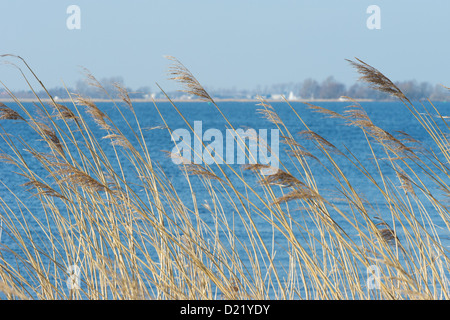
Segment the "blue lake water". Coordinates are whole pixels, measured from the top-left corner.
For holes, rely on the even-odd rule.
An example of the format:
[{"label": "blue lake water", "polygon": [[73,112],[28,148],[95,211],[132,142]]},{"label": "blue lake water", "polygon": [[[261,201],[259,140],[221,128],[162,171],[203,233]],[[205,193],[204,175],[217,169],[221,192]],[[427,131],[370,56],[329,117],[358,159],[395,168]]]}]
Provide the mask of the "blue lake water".
[{"label": "blue lake water", "polygon": [[[188,207],[192,207],[192,195],[178,165],[174,164],[162,150],[171,151],[175,146],[167,130],[153,128],[165,125],[152,103],[135,103],[134,107],[144,134],[153,161],[159,165],[171,181],[181,198]],[[289,102],[311,130],[320,135],[347,155],[346,147],[377,177],[376,170],[366,139],[359,128],[346,125],[343,120],[327,118],[323,115],[309,110],[305,104],[298,102]],[[427,146],[434,146],[433,140],[401,102],[363,102],[362,106],[374,124],[396,136],[398,131],[404,131]],[[253,102],[218,102],[219,106],[234,128],[276,129],[276,126],[265,119],[256,111],[262,107]],[[221,114],[208,102],[179,102],[175,103],[187,121],[193,126],[195,121],[202,121],[203,133],[209,129],[217,129],[222,132],[224,138],[228,124]],[[390,218],[382,215],[386,212],[386,203],[376,188],[342,156],[336,155],[335,159],[355,189],[374,205],[372,215],[379,215],[383,218]],[[36,198],[30,198],[30,194],[20,185],[28,181],[14,172],[14,167],[0,162],[1,174],[0,180],[11,189],[38,215],[42,210]],[[283,122],[297,140],[307,147],[309,151],[322,160],[323,156],[314,146],[311,141],[304,141],[297,133],[306,129],[286,102],[277,102],[271,104]],[[318,163],[311,159],[310,164],[320,191],[327,195],[339,205],[341,196],[336,193],[336,184]],[[45,145],[35,139],[35,133],[22,122],[1,120],[0,124],[6,132],[20,137],[32,145],[42,144],[42,151],[46,151]],[[173,130],[189,127],[170,103],[158,101],[157,105],[167,124]],[[98,103],[98,105],[133,142],[132,137],[125,121],[115,107],[110,103]],[[295,175],[296,169],[286,153],[287,145],[279,143],[280,162]],[[350,102],[316,102],[317,105],[342,114]],[[202,203],[209,198],[198,178],[192,177],[193,188],[196,193],[198,203]],[[269,245],[272,241],[272,228],[260,218],[255,215],[255,222],[261,226],[261,234]],[[7,205],[14,207],[17,202],[9,193],[4,185],[0,185],[0,193]],[[258,178],[251,171],[243,171],[242,176],[256,189],[260,188],[257,183]],[[398,185],[398,179],[387,163],[380,161],[381,165],[388,177]],[[443,116],[450,115],[450,104],[436,102],[435,106]],[[284,254],[282,248],[278,248],[277,257],[281,266],[288,263],[288,256]],[[336,221],[352,235],[353,230],[341,217],[335,216]],[[99,139],[106,134],[91,121],[93,131]],[[208,217],[208,212],[200,206],[199,210],[205,220],[212,223],[212,218]],[[236,178],[232,178],[241,193],[246,194],[245,188]],[[3,233],[2,241],[7,245],[13,246],[12,239]],[[9,152],[7,144],[2,139],[0,149],[4,152]],[[134,123],[132,115],[123,108],[130,123]],[[123,169],[130,174],[129,179],[133,179],[131,166]],[[441,230],[443,239],[449,236],[446,228]],[[225,204],[224,210],[232,214],[233,208]],[[239,164],[232,164],[233,168],[240,172],[242,168]],[[430,188],[445,199],[441,193],[434,185]],[[437,216],[436,225],[445,226]],[[109,147],[110,152],[107,156],[114,157],[113,149]],[[236,230],[237,234],[245,235],[245,230]],[[32,111],[34,107],[30,104],[26,106]],[[223,164],[224,170],[229,173],[229,169]],[[39,228],[32,222],[29,226]],[[417,107],[421,109],[421,103],[416,103]],[[243,261],[247,260],[243,251]],[[279,242],[281,246],[283,242],[281,238]],[[37,172],[44,175],[45,171]],[[297,208],[291,208],[293,213]],[[14,108],[14,104],[7,105]]]}]

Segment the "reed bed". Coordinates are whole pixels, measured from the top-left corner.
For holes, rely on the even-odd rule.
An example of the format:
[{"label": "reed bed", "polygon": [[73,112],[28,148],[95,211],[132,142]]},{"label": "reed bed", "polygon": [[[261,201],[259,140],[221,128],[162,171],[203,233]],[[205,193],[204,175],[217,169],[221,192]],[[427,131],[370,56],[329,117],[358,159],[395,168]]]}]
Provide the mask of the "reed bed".
[{"label": "reed bed", "polygon": [[[397,97],[432,138],[434,145],[423,145],[406,133],[389,133],[372,121],[359,103],[348,97],[349,105],[343,114],[308,103],[308,108],[317,114],[317,122],[330,118],[356,128],[372,153],[372,162],[360,160],[348,149],[338,147],[311,129],[294,107],[284,101],[298,121],[298,132],[291,132],[268,102],[261,98],[258,113],[279,130],[282,143],[280,165],[269,174],[261,173],[270,166],[252,161],[242,166],[223,163],[215,158],[212,164],[195,164],[183,160],[178,168],[191,197],[186,201],[163,170],[153,159],[148,147],[152,141],[148,141],[127,91],[117,86],[122,103],[111,100],[126,125],[122,129],[89,98],[70,93],[71,103],[63,106],[48,95],[49,104],[37,96],[32,112],[3,85],[15,101],[15,108],[0,103],[0,124],[3,148],[0,153],[3,170],[14,170],[23,183],[20,187],[0,180],[8,194],[0,195],[1,248],[0,253],[0,297],[7,299],[447,299],[449,295],[449,257],[445,240],[449,230],[449,214],[445,197],[450,194],[448,124],[431,102],[414,104],[381,72],[360,60],[356,59],[350,63],[372,87]],[[234,128],[220,107],[185,66],[175,58],[167,57],[171,60],[170,77],[184,86],[183,90],[205,101],[221,115],[230,128]],[[343,162],[362,175],[366,183],[384,201],[381,208],[359,193],[342,168]],[[24,59],[5,54],[2,58],[17,59],[24,69],[17,67],[34,92],[32,81],[47,90]],[[337,187],[333,195],[324,191],[316,178],[322,174]],[[194,130],[175,103],[166,95],[170,103],[194,134]],[[7,121],[16,121],[17,131],[9,132],[1,125]],[[154,101],[154,106],[165,125],[158,129],[171,131],[157,105]],[[104,90],[92,74],[87,73],[90,84]],[[19,132],[26,129],[33,133],[23,138]],[[199,202],[198,189],[207,200]],[[181,157],[168,151],[168,158]],[[131,182],[129,174],[137,178]]]}]

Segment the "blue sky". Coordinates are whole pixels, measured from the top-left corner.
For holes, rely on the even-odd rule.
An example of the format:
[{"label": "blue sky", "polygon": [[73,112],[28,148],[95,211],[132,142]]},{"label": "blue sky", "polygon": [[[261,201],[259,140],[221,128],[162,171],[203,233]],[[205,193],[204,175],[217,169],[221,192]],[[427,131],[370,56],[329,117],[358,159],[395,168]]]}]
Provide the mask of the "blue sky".
[{"label": "blue sky", "polygon": [[[44,1],[0,0],[0,52],[20,55],[26,59],[47,87],[61,86],[63,80],[70,87],[83,77],[79,66],[87,67],[97,78],[122,76],[127,86],[135,88],[144,84],[156,89],[155,82],[170,90],[177,87],[166,79],[169,62],[162,56],[171,55],[182,61],[205,86],[216,88],[250,88],[284,82],[299,82],[310,77],[321,81],[330,75],[347,84],[352,84],[359,77],[344,59],[357,57],[378,68],[394,81],[413,79],[450,86],[449,60],[450,56],[449,31],[450,1],[441,0],[425,1],[303,0],[280,0],[274,1],[238,0],[181,0],[147,1],[140,0],[116,1],[71,1],[51,0]],[[25,82],[11,66],[0,64],[0,80],[13,89],[25,88]],[[67,7],[74,4],[81,8],[81,30],[70,30],[66,27]],[[369,30],[365,21],[371,15],[365,12],[369,5],[378,5],[381,10],[381,30]]]}]

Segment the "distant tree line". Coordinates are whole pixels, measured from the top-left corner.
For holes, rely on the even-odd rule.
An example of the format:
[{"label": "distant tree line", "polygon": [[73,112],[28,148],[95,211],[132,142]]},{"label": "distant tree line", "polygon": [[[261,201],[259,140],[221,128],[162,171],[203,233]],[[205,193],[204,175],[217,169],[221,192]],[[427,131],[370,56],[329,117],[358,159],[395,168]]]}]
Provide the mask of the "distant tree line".
[{"label": "distant tree line", "polygon": [[[99,80],[100,86],[90,84],[86,81],[80,80],[76,82],[75,88],[56,87],[47,89],[50,95],[55,98],[68,99],[69,95],[80,95],[84,97],[88,97],[94,99],[108,99],[112,98],[115,99],[119,98],[119,92],[118,87],[125,89],[131,99],[150,99],[152,94],[151,88],[148,86],[142,86],[136,89],[133,89],[125,86],[123,78],[119,76],[115,77],[105,78]],[[35,98],[34,93],[30,90],[17,90],[12,93],[18,98],[30,99]],[[47,94],[44,90],[40,90],[36,94],[42,98],[47,98]],[[0,89],[0,99],[3,97],[8,97],[8,95]]]},{"label": "distant tree line", "polygon": [[[259,86],[253,90],[232,90],[228,89],[210,90],[210,94],[215,97],[225,98],[227,97],[246,98],[260,95],[267,98],[283,96],[287,98],[292,95],[299,99],[306,99],[310,100],[319,99],[337,99],[343,96],[347,96],[356,99],[387,100],[395,99],[387,94],[370,88],[367,84],[360,82],[353,84],[347,88],[346,85],[334,79],[335,78],[331,76],[320,82],[311,78],[306,79],[302,82],[298,83],[293,82],[276,84],[264,87]],[[410,100],[418,100],[429,99],[437,101],[445,101],[450,100],[450,90],[439,84],[433,85],[427,82],[418,82],[414,80],[395,82],[395,84]]]},{"label": "distant tree line", "polygon": [[[239,89],[235,87],[223,89],[205,88],[213,98],[232,99],[253,99],[257,96],[279,99],[283,96],[287,98],[314,100],[315,99],[337,99],[344,95],[356,99],[389,100],[394,99],[387,94],[373,89],[364,83],[358,82],[348,87],[331,76],[320,82],[310,77],[301,82],[280,83],[267,86],[257,86],[253,89]],[[125,86],[123,78],[119,77],[102,78],[99,82],[104,89],[89,84],[85,81],[77,81],[74,89],[57,87],[48,89],[49,93],[54,97],[65,99],[69,97],[68,92],[77,94],[95,99],[119,98],[118,86],[127,90],[131,99],[139,99],[164,98],[163,94],[159,92],[153,92],[149,86],[142,86],[134,90]],[[433,85],[427,82],[418,82],[414,80],[395,82],[395,84],[411,100],[417,100],[430,99],[436,101],[450,101],[450,90],[439,84]],[[13,91],[16,98],[35,98],[32,90]],[[180,91],[168,92],[173,99],[193,99],[196,98]],[[0,89],[0,98],[7,97],[7,93]],[[42,90],[37,94],[41,97],[46,97],[46,91]]]}]

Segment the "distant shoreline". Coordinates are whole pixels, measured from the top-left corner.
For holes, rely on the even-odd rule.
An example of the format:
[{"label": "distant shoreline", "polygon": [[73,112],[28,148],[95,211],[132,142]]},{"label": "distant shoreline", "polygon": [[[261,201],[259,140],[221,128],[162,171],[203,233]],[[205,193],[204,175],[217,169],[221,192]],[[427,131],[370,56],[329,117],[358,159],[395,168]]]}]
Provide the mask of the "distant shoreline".
[{"label": "distant shoreline", "polygon": [[[347,99],[315,99],[313,100],[307,99],[285,100],[277,99],[264,99],[264,101],[271,103],[282,102],[280,103],[293,102],[309,103],[326,102],[344,102],[351,103],[352,101],[361,102],[390,102],[399,101],[394,99],[390,100],[362,99],[355,99],[351,100]],[[214,99],[215,102],[251,102],[258,103],[261,101],[257,99],[240,99],[229,98],[225,99]],[[156,99],[152,100],[146,99],[131,99],[131,103],[146,103],[159,102],[169,102],[169,99]],[[205,102],[209,102],[201,99],[171,99],[172,102],[194,103]],[[120,99],[88,99],[95,103],[110,102],[114,102],[119,103],[124,101]],[[25,98],[21,99],[17,99],[21,102],[28,103],[34,102],[37,104],[38,100],[34,98]],[[0,103],[8,103],[15,102],[14,99],[9,98],[7,99],[0,99]],[[70,103],[73,101],[69,99],[57,99],[56,102],[59,103]],[[47,103],[51,103],[51,99],[45,98],[47,99],[41,99],[42,102]],[[433,102],[448,102],[445,100],[430,100]]]},{"label": "distant shoreline", "polygon": [[[315,100],[307,99],[298,99],[294,100],[287,100],[287,102],[306,102],[310,103],[315,102],[351,102],[351,100],[343,99],[313,99]],[[214,99],[214,101],[219,102],[261,102],[257,99],[240,99],[228,98],[226,99]],[[131,102],[136,103],[150,103],[154,101],[157,102],[168,102],[168,99],[156,99],[152,100],[146,99],[131,99]],[[200,99],[171,99],[171,101],[176,102],[208,102]],[[120,99],[90,99],[90,101],[95,102],[124,102]],[[362,102],[371,102],[378,101],[382,102],[395,101],[393,100],[386,100],[364,99],[354,99],[355,101]],[[25,98],[16,100],[23,102],[38,102],[37,98]],[[73,101],[69,99],[58,99],[54,102],[61,103],[70,103]],[[286,102],[285,100],[279,99],[264,99],[264,101],[271,102]],[[9,98],[7,99],[0,99],[0,102],[6,103],[11,102],[17,102],[13,99]],[[42,102],[49,103],[51,102],[51,99],[45,98],[47,99],[41,99]]]}]

